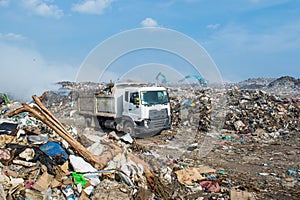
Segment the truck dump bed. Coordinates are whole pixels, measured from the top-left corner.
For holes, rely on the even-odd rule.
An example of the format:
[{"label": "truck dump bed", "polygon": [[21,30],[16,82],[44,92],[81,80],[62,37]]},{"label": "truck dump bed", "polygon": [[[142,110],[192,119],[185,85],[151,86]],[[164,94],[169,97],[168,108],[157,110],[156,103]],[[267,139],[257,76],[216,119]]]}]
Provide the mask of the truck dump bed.
[{"label": "truck dump bed", "polygon": [[95,113],[97,116],[114,117],[116,116],[115,101],[115,99],[113,95],[106,95],[98,94],[100,95],[95,95],[95,97],[96,103],[95,101],[96,108]]},{"label": "truck dump bed", "polygon": [[107,117],[115,117],[115,103],[114,96],[112,95],[96,94],[98,95],[90,96],[80,96],[78,100],[78,109],[81,114],[89,115],[93,115]]},{"label": "truck dump bed", "polygon": [[93,115],[95,111],[95,100],[94,96],[89,96],[85,95],[87,96],[80,96],[78,99],[78,111],[82,114],[86,114]]},{"label": "truck dump bed", "polygon": [[78,99],[78,109],[81,114],[92,115],[101,116],[105,117],[120,118],[122,117],[123,109],[123,95],[126,88],[135,88],[140,87],[145,84],[129,83],[121,83],[116,85],[115,86],[113,90],[112,88],[112,93],[108,94],[104,94],[100,93],[88,96],[80,96]]}]

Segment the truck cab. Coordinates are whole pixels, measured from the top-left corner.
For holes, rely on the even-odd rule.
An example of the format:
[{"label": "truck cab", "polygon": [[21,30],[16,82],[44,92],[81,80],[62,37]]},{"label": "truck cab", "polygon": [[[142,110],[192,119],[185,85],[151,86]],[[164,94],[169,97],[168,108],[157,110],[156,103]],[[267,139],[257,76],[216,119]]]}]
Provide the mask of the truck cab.
[{"label": "truck cab", "polygon": [[133,135],[143,135],[148,134],[152,135],[164,129],[170,128],[171,120],[170,114],[170,110],[169,97],[167,91],[164,87],[133,87],[131,88],[127,88],[124,90],[123,107],[122,117],[124,122],[123,125],[123,131],[131,133]]}]

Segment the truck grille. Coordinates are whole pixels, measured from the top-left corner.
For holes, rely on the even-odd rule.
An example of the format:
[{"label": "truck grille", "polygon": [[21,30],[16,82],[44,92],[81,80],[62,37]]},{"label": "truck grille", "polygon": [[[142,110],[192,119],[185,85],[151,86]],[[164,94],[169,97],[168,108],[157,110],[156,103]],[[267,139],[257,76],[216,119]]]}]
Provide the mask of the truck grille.
[{"label": "truck grille", "polygon": [[168,122],[168,114],[167,109],[164,109],[160,110],[150,110],[149,113],[150,123],[150,127],[156,128],[161,127],[161,128],[165,126]]},{"label": "truck grille", "polygon": [[158,120],[152,120],[150,123],[150,127],[156,128],[160,127],[160,128],[164,127],[165,124],[167,119],[162,119]]},{"label": "truck grille", "polygon": [[150,110],[149,113],[149,118],[152,120],[156,120],[161,119],[165,120],[168,116],[167,109],[164,109],[160,110]]}]

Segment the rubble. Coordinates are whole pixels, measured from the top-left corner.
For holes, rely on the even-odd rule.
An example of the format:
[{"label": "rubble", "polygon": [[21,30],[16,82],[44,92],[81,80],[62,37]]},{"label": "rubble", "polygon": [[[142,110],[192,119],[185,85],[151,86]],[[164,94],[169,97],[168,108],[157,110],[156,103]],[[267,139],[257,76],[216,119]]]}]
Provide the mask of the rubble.
[{"label": "rubble", "polygon": [[299,98],[300,84],[300,79],[288,76],[283,76],[279,78],[250,78],[244,81],[243,81],[236,83],[226,83],[225,86],[227,89],[231,89],[235,87],[237,87],[242,90],[256,90],[256,89],[265,91],[273,95],[281,95],[287,97],[294,97]]},{"label": "rubble", "polygon": [[[85,119],[78,116],[75,109],[76,105],[73,88],[82,88],[93,90],[104,88],[104,84],[76,84],[65,82],[61,84],[71,92],[61,95],[45,94],[41,97],[33,96],[34,101],[28,104],[11,101],[0,105],[0,198],[5,199],[147,199],[288,199],[299,199],[300,179],[299,140],[299,116],[300,102],[297,96],[283,96],[256,89],[240,89],[236,87],[224,90],[204,87],[199,89],[174,87],[168,88],[171,99],[172,113],[172,128],[154,137],[137,140],[128,135],[92,127],[86,127]],[[274,87],[280,85],[271,79],[268,85]],[[61,99],[53,104],[51,98]]]}]

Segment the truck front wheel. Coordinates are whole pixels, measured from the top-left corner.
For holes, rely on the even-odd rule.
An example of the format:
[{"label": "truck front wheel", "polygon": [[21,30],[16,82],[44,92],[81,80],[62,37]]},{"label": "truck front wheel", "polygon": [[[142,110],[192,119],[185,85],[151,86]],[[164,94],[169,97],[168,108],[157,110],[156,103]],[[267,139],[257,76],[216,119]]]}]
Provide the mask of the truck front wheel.
[{"label": "truck front wheel", "polygon": [[124,128],[124,133],[128,133],[132,136],[135,136],[135,132],[133,123],[128,121],[126,123],[125,121]]}]

